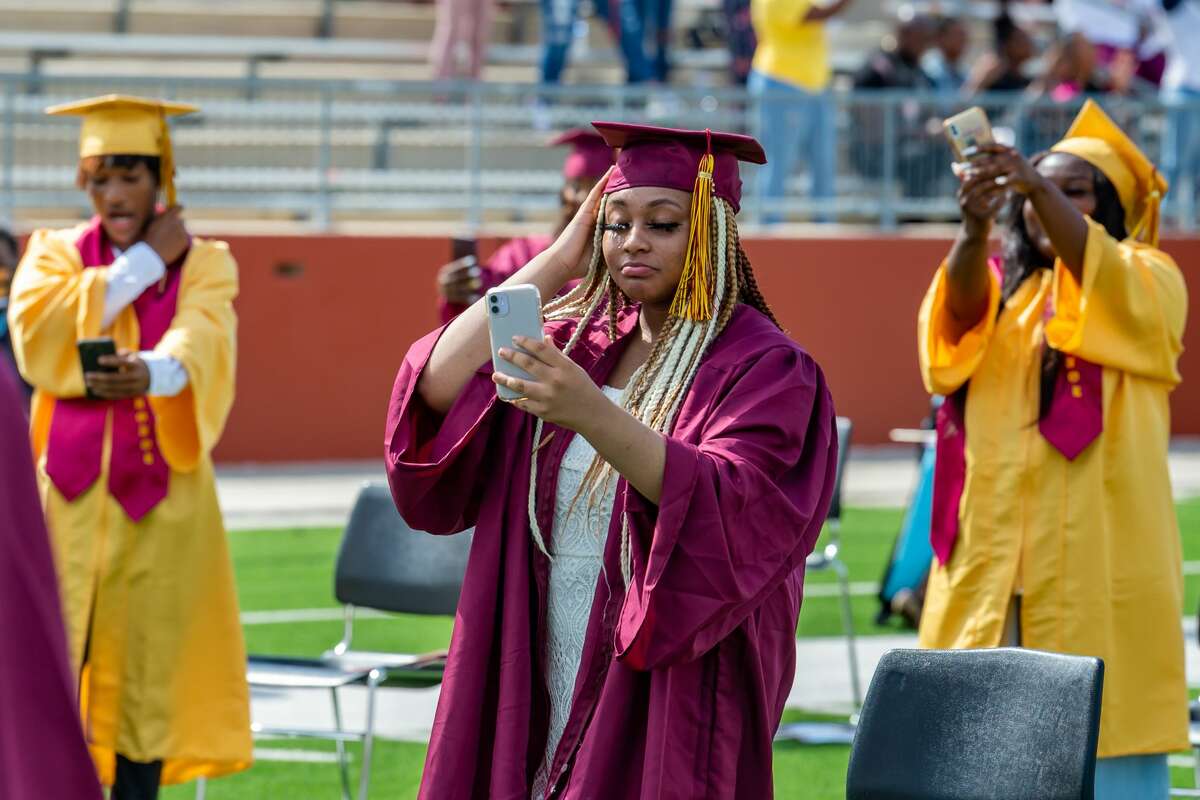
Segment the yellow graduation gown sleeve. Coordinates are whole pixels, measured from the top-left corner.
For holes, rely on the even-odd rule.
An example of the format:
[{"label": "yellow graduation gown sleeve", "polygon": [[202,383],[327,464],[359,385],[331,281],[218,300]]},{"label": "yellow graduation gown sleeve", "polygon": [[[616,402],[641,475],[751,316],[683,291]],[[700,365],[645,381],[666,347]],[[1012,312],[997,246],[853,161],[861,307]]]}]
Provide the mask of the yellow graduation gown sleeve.
[{"label": "yellow graduation gown sleeve", "polygon": [[1187,310],[1187,292],[1180,269],[1166,253],[1138,242],[1116,242],[1098,223],[1088,219],[1089,230],[1081,284],[1060,261],[1054,269],[1054,315],[1044,331],[1048,342],[1054,348],[1115,369],[1174,386],[1180,382],[1178,367]]},{"label": "yellow graduation gown sleeve", "polygon": [[947,263],[943,262],[935,275],[931,288],[921,307],[919,327],[920,340],[918,349],[922,375],[927,390],[932,394],[950,395],[966,383],[979,365],[994,332],[1001,291],[998,279],[990,269],[988,304],[984,317],[972,328],[956,337],[946,304]]},{"label": "yellow graduation gown sleeve", "polygon": [[[54,546],[72,660],[81,677],[81,711],[86,735],[103,784],[113,783],[116,752],[136,761],[163,760],[162,781],[169,784],[248,768],[252,758],[244,648],[231,563],[216,494],[210,452],[221,433],[234,393],[236,265],[224,243],[195,239],[183,266],[175,317],[156,349],[176,357],[188,371],[189,388],[174,398],[149,398],[156,413],[156,436],[170,470],[168,496],[135,524],[108,492],[108,440],[100,479],[70,503],[52,485],[45,471],[45,443],[56,398],[81,396],[84,388],[75,343],[78,338],[101,335],[105,267],[84,268],[74,244],[82,229],[35,232],[14,281],[10,318],[14,348],[22,373],[35,387],[32,432],[39,461],[39,483]],[[129,307],[119,314],[109,331],[120,348],[136,349],[139,339],[136,313]]]},{"label": "yellow graduation gown sleeve", "polygon": [[[950,392],[966,382],[966,477],[960,511],[960,536],[949,563],[932,567],[920,633],[921,646],[941,648],[995,647],[1003,643],[1005,621],[1014,593],[1021,592],[1022,645],[1031,648],[1101,657],[1106,666],[1099,755],[1105,757],[1187,750],[1187,703],[1181,623],[1183,590],[1180,541],[1167,468],[1170,387],[1174,386],[1186,297],[1178,270],[1166,255],[1149,247],[1116,241],[1092,223],[1080,283],[1060,264],[1028,278],[1006,302],[986,337],[986,321],[954,345],[938,332],[945,313],[942,270],[934,277],[919,318],[920,363],[927,388]],[[1070,358],[1080,356],[1103,366],[1103,433],[1073,461],[1069,461],[1043,439],[1037,426],[1042,348],[1047,337]],[[1055,300],[1053,322],[1045,323],[1047,298]]]}]

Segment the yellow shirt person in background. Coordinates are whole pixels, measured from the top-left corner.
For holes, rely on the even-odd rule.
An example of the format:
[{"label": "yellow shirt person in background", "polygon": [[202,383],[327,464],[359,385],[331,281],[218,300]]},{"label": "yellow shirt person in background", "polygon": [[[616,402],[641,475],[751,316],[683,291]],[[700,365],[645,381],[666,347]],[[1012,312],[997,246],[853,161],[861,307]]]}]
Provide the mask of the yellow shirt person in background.
[{"label": "yellow shirt person in background", "polygon": [[[1106,665],[1095,797],[1166,799],[1169,784],[1166,752],[1188,748],[1187,703],[1183,653],[1181,548],[1168,474],[1169,394],[1181,379],[1177,370],[1187,305],[1186,290],[1178,266],[1157,247],[1159,203],[1166,186],[1154,167],[1091,100],[1061,142],[1031,162],[1010,148],[990,147],[960,174],[963,225],[948,258],[934,277],[919,317],[919,357],[926,389],[949,396],[939,426],[938,465],[942,494],[934,499],[934,561],[920,633],[921,645],[936,648],[972,648],[1014,644],[1036,649],[1100,657]],[[1002,263],[988,264],[988,234],[1009,190],[1014,191],[1008,209]]]},{"label": "yellow shirt person in background", "polygon": [[[14,354],[23,376],[33,385],[32,434],[41,492],[55,552],[72,663],[78,673],[84,730],[102,783],[114,787],[114,798],[154,798],[160,785],[244,770],[252,758],[244,651],[231,564],[217,498],[210,454],[222,431],[234,394],[236,265],[225,243],[189,237],[174,200],[174,163],[166,117],[195,108],[130,97],[110,96],[48,109],[48,113],[82,115],[79,184],[91,197],[97,217],[72,229],[34,231],[12,288],[9,316]],[[100,358],[101,370],[83,374],[76,341],[111,336],[118,354]],[[167,208],[156,215],[155,202],[161,189]]]},{"label": "yellow shirt person in background", "polygon": [[754,132],[766,151],[767,162],[761,169],[758,185],[766,223],[784,219],[779,207],[787,195],[786,185],[799,157],[803,157],[811,177],[810,196],[818,200],[832,200],[835,191],[834,180],[836,165],[835,132],[835,108],[829,89],[832,74],[828,55],[824,22],[845,10],[851,0],[835,0],[831,5],[822,5],[810,0],[751,0],[751,19],[758,42],[746,87],[759,101],[758,129]]}]

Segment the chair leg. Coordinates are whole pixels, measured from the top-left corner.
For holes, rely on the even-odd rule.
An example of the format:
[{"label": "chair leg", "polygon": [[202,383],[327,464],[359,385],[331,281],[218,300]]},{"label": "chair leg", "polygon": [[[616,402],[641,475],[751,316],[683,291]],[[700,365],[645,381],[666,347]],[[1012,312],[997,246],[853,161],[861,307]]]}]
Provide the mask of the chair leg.
[{"label": "chair leg", "polygon": [[862,705],[863,700],[859,672],[855,632],[852,613],[851,597],[848,576],[848,571],[844,563],[839,559],[835,558],[830,565],[835,572],[839,584],[843,627],[847,643],[853,704],[856,712]]},{"label": "chair leg", "polygon": [[[340,737],[336,741],[336,749],[340,768],[343,800],[351,800],[351,793],[347,754],[344,741]],[[339,734],[343,732],[343,726],[337,689],[333,688],[331,692],[335,729]]]},{"label": "chair leg", "polygon": [[363,741],[362,761],[360,771],[360,782],[358,800],[367,800],[369,789],[370,773],[372,760],[375,717],[375,705],[378,685],[384,679],[384,673],[377,669],[372,671],[368,677],[367,690],[367,704],[366,723]]},{"label": "chair leg", "polygon": [[206,777],[201,777],[196,780],[196,785],[195,800],[205,800],[206,790]]}]

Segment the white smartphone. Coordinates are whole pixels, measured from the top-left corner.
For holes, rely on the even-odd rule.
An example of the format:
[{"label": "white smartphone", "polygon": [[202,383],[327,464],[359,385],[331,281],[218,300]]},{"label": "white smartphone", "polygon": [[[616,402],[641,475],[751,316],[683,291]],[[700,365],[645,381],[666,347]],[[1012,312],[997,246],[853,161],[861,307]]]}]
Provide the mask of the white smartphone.
[{"label": "white smartphone", "polygon": [[[507,375],[528,380],[533,378],[527,372],[500,358],[497,351],[502,347],[517,349],[513,343],[514,336],[522,336],[540,341],[544,335],[540,294],[536,286],[528,283],[491,289],[486,294],[485,302],[487,312],[494,370]],[[507,387],[497,385],[497,395],[503,399],[510,400],[522,396]]]}]

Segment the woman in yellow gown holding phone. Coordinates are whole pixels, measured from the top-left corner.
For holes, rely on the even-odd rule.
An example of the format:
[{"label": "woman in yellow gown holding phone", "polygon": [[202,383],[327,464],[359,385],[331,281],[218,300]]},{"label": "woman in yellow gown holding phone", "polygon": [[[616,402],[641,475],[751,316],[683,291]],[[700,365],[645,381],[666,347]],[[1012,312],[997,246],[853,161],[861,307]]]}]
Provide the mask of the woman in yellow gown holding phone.
[{"label": "woman in yellow gown holding phone", "polygon": [[[1181,546],[1168,475],[1169,393],[1181,381],[1177,367],[1187,307],[1186,287],[1176,263],[1158,248],[1159,204],[1167,186],[1152,164],[1098,106],[1088,101],[1063,140],[1029,161],[1011,148],[988,144],[959,174],[963,224],[949,255],[937,272],[920,311],[917,349],[927,390],[948,397],[939,416],[933,531],[935,557],[919,636],[923,647],[970,648],[1013,644],[1043,650],[1101,657],[1105,668],[1096,798],[1166,798],[1169,786],[1166,753],[1187,748],[1187,697],[1183,658]],[[988,239],[994,219],[1005,210],[1002,257],[989,260]]]}]

